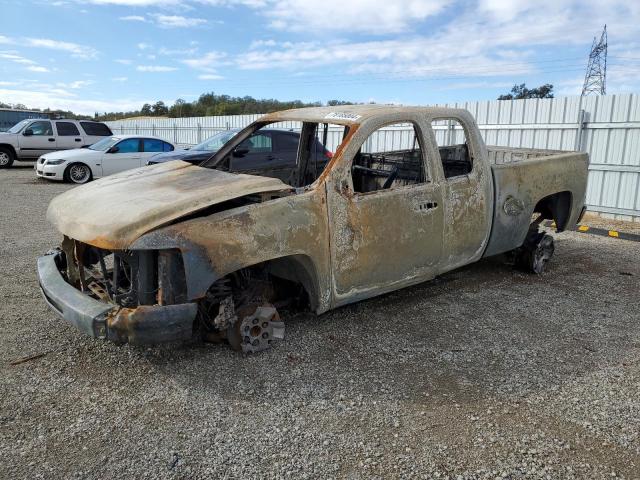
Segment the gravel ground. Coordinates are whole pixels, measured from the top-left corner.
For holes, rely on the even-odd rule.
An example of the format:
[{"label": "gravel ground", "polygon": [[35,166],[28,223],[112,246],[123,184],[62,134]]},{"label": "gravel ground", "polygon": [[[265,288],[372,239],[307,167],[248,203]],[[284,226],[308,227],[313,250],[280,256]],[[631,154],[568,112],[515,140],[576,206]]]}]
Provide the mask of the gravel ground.
[{"label": "gravel ground", "polygon": [[[574,233],[556,235],[556,254],[547,273],[539,277],[519,273],[497,260],[486,260],[427,283],[322,315],[300,314],[287,320],[287,338],[268,352],[245,358],[220,345],[190,345],[148,349],[116,345],[87,338],[50,312],[39,297],[34,259],[60,240],[43,216],[50,198],[70,187],[36,181],[30,168],[0,171],[0,188],[2,228],[0,298],[0,478],[323,478],[613,478],[640,478],[640,243]],[[12,367],[9,362],[35,353],[46,355]]]}]

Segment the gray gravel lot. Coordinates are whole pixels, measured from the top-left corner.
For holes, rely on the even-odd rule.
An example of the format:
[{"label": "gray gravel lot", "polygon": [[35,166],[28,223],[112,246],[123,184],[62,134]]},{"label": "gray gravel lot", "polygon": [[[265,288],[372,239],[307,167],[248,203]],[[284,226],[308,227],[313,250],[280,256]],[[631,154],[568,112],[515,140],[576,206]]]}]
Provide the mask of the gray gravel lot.
[{"label": "gray gravel lot", "polygon": [[[193,345],[143,349],[89,339],[50,313],[39,296],[34,259],[60,240],[43,218],[49,200],[70,186],[36,181],[29,167],[0,172],[1,223],[0,340],[0,479],[42,478],[411,478],[640,478],[640,243],[573,233],[556,235],[556,254],[547,273],[540,277],[519,273],[498,260],[483,261],[425,284],[321,315],[301,314],[287,319],[287,338],[269,352],[245,358],[220,345]],[[13,367],[9,362],[39,352],[45,356]]]}]

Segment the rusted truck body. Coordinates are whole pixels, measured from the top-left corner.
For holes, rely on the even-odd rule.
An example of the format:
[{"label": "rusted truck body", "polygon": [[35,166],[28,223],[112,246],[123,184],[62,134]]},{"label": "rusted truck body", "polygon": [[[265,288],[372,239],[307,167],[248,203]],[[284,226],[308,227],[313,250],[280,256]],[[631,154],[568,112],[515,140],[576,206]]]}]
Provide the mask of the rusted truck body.
[{"label": "rusted truck body", "polygon": [[[251,353],[265,348],[284,334],[284,323],[278,311],[305,304],[318,315],[335,308],[421,282],[486,257],[513,251],[517,264],[539,274],[553,252],[552,238],[537,228],[543,219],[553,219],[558,233],[575,225],[584,211],[588,159],[585,153],[486,147],[470,113],[457,109],[366,105],[299,109],[268,114],[241,131],[210,159],[198,167],[179,161],[124,172],[66,192],[52,200],[46,216],[64,237],[61,246],[38,259],[39,280],[45,300],[59,314],[93,337],[143,344],[190,339],[196,331],[203,339],[227,341],[238,350]],[[273,125],[285,121],[301,124],[297,166],[288,172],[269,170],[239,173],[230,166],[240,144]],[[414,135],[411,146],[400,151],[366,153],[365,144],[373,133],[391,124],[411,125]],[[343,127],[343,138],[332,158],[319,167],[309,147],[330,125]],[[454,122],[465,143],[440,146],[436,138]]]}]

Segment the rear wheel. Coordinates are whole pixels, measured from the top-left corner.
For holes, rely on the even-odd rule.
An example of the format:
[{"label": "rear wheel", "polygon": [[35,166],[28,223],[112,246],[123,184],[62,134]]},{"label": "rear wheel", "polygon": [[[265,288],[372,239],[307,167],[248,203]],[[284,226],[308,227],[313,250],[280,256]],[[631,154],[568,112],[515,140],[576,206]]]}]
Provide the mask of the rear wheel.
[{"label": "rear wheel", "polygon": [[14,156],[13,152],[9,149],[5,147],[0,147],[0,168],[7,168],[11,167],[15,159]]},{"label": "rear wheel", "polygon": [[91,170],[87,165],[79,163],[75,163],[70,165],[69,165],[65,171],[64,176],[64,180],[77,184],[83,184],[88,182],[92,179],[92,174]]},{"label": "rear wheel", "polygon": [[534,229],[530,230],[524,243],[516,252],[516,257],[515,264],[517,268],[531,273],[540,274],[545,270],[546,265],[553,255],[555,249],[553,237],[543,232],[537,232],[537,224]]}]

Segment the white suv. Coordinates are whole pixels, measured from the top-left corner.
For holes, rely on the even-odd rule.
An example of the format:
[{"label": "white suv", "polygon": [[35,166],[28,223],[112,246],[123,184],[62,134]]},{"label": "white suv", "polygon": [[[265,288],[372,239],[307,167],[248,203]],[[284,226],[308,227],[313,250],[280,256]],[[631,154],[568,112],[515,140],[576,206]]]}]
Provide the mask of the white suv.
[{"label": "white suv", "polygon": [[11,166],[15,160],[35,160],[42,155],[50,152],[85,147],[113,134],[107,125],[92,121],[76,120],[26,119],[18,123],[6,132],[0,132],[0,168],[6,168]]}]

